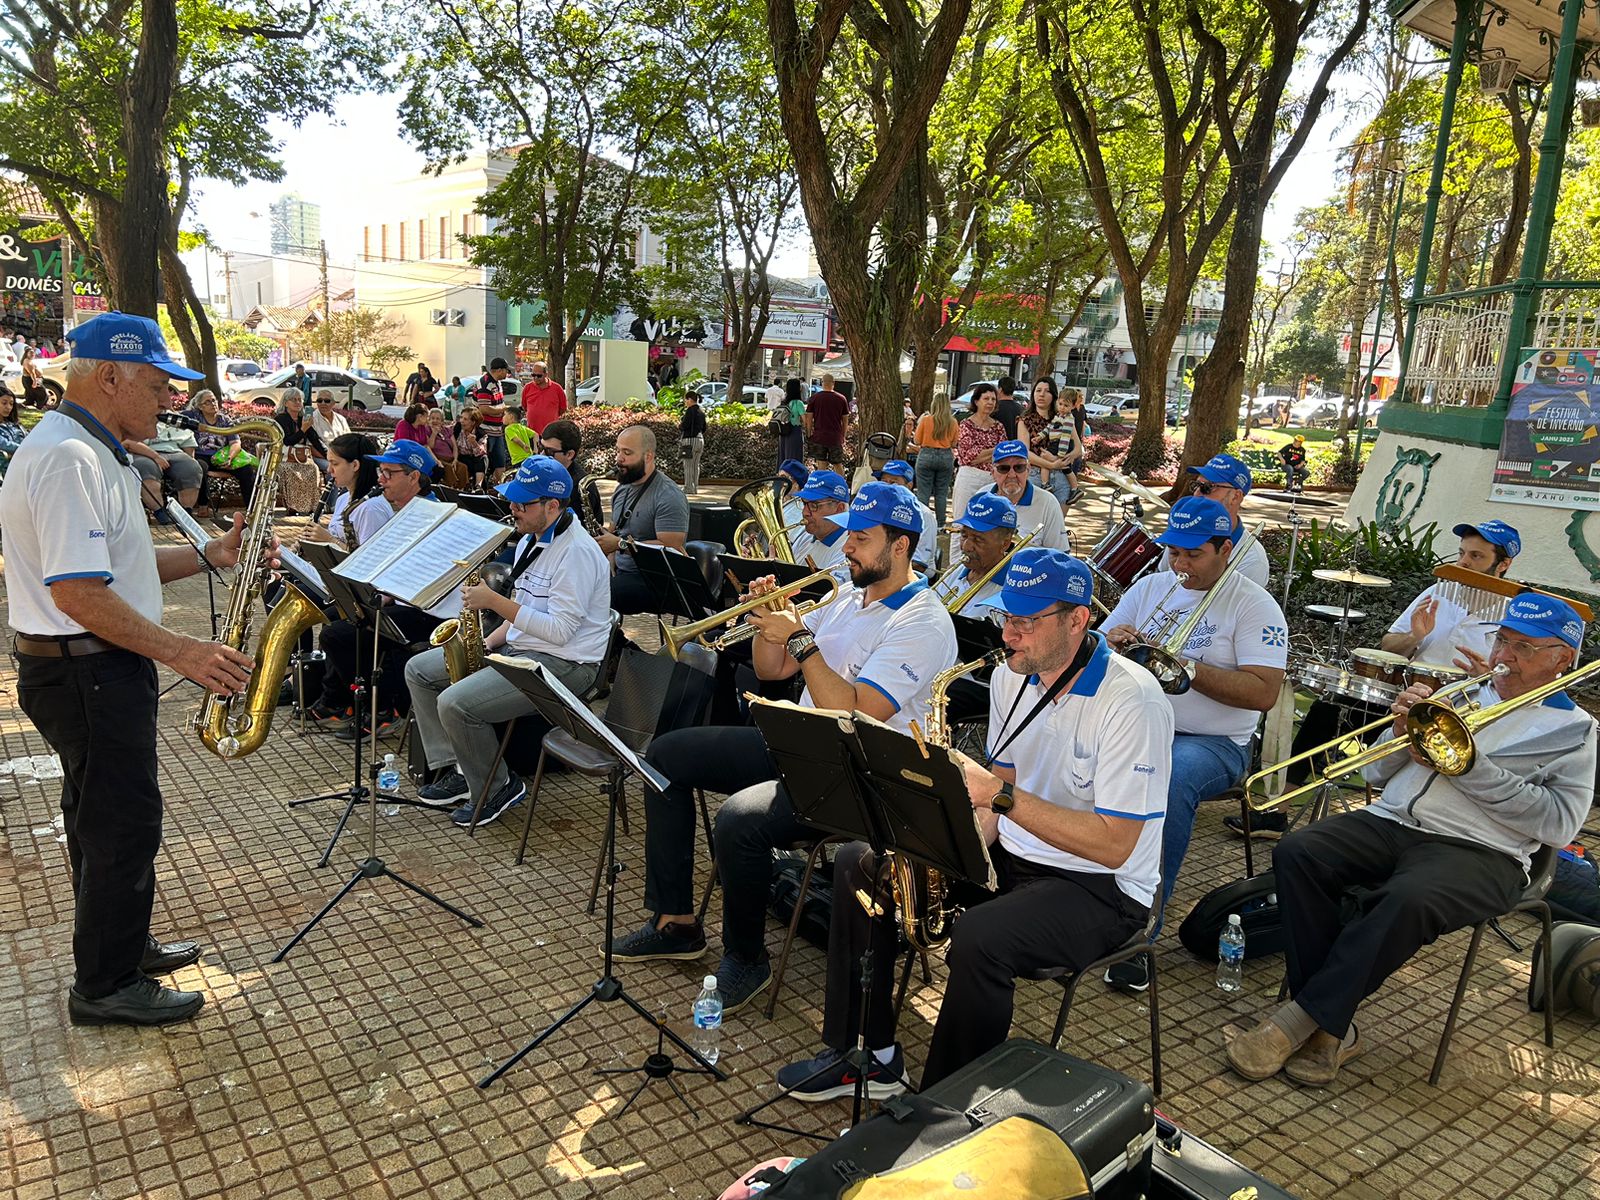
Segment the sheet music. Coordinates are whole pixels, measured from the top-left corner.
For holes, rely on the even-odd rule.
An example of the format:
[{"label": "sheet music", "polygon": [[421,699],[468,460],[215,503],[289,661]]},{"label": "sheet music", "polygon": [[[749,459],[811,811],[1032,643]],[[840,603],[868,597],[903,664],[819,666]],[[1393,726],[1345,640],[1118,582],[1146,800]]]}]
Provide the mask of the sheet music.
[{"label": "sheet music", "polygon": [[426,607],[439,603],[455,591],[474,567],[453,565],[458,562],[477,564],[485,554],[504,542],[513,532],[508,526],[462,510],[455,510],[445,522],[431,531],[415,549],[422,552],[405,555],[385,569],[374,582],[385,591]]},{"label": "sheet music", "polygon": [[278,555],[281,571],[314,602],[323,605],[331,603],[331,597],[322,584],[316,568],[309,562],[284,546],[279,546]]},{"label": "sheet music", "polygon": [[205,546],[212,538],[199,524],[174,498],[166,501],[165,510],[172,518],[175,524],[198,552],[203,552]]},{"label": "sheet music", "polygon": [[369,539],[335,568],[342,577],[371,584],[379,574],[431,529],[442,522],[455,510],[432,502],[417,500],[407,504]]}]

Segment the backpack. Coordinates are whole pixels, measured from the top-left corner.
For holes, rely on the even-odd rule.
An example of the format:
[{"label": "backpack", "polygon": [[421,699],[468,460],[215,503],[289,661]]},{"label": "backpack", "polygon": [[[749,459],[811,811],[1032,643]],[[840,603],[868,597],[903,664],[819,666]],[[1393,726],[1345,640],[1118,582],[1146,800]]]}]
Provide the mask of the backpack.
[{"label": "backpack", "polygon": [[1207,893],[1184,919],[1179,928],[1180,942],[1201,961],[1214,961],[1218,952],[1218,942],[1230,914],[1239,913],[1245,936],[1245,958],[1250,959],[1277,953],[1284,949],[1286,941],[1276,894],[1275,872],[1269,871],[1225,885]]},{"label": "backpack", "polygon": [[[1600,1020],[1600,926],[1573,922],[1557,922],[1552,928],[1551,945],[1554,1005],[1556,1013],[1571,1009],[1578,1015]],[[1542,938],[1534,947],[1527,998],[1530,1011],[1542,1012],[1545,1004],[1541,955],[1543,944]]]}]

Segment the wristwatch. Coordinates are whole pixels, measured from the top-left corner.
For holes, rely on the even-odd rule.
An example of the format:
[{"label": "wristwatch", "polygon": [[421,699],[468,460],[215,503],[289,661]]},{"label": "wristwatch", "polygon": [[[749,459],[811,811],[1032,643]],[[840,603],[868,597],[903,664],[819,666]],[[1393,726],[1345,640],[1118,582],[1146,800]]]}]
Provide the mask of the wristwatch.
[{"label": "wristwatch", "polygon": [[797,663],[801,664],[812,655],[819,651],[814,637],[809,630],[802,630],[793,634],[787,639],[786,647],[790,655]]},{"label": "wristwatch", "polygon": [[1008,814],[1014,806],[1016,797],[1014,782],[1004,781],[999,790],[991,799],[990,806],[995,813],[1002,815]]}]

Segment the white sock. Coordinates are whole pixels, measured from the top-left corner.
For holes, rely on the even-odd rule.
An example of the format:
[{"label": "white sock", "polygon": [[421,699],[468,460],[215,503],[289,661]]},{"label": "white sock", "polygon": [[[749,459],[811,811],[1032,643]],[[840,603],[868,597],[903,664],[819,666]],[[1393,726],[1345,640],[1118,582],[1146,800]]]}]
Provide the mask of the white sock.
[{"label": "white sock", "polygon": [[889,1047],[881,1049],[875,1049],[872,1053],[877,1062],[882,1065],[888,1065],[891,1061],[897,1048],[895,1044],[891,1044]]}]

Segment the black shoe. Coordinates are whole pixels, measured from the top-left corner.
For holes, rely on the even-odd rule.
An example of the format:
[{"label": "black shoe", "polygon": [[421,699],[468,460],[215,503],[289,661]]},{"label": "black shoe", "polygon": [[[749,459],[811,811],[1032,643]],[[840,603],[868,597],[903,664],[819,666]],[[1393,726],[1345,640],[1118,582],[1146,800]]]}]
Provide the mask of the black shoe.
[{"label": "black shoe", "polygon": [[[817,1102],[853,1095],[857,1081],[855,1068],[848,1063],[843,1052],[829,1048],[815,1058],[794,1063],[779,1069],[776,1076],[779,1087],[789,1091],[793,1098],[805,1102]],[[866,1096],[871,1099],[883,1100],[906,1091],[903,1051],[897,1042],[889,1063],[882,1063],[874,1056],[867,1073]]]},{"label": "black shoe", "polygon": [[717,969],[718,992],[723,1001],[723,1013],[725,1017],[734,1013],[748,1004],[769,987],[772,980],[770,965],[766,960],[751,965],[729,955],[724,955]]},{"label": "black shoe", "polygon": [[73,1025],[86,1026],[116,1024],[144,1026],[162,1025],[190,1018],[200,1009],[205,999],[201,992],[185,992],[164,987],[152,979],[142,976],[139,980],[104,997],[92,1000],[82,997],[75,988],[69,989],[69,1019]]},{"label": "black shoe", "polygon": [[434,781],[420,788],[418,792],[419,799],[434,804],[453,804],[468,798],[470,794],[467,782],[462,774],[456,769],[452,768],[442,774]]},{"label": "black shoe", "polygon": [[[507,784],[486,799],[477,822],[479,826],[491,823],[522,801],[526,795],[526,784],[518,777],[512,776]],[[452,823],[463,828],[472,827],[474,804],[470,802],[463,804],[452,813]]]},{"label": "black shoe", "polygon": [[[333,736],[338,740],[351,743],[359,738],[371,737],[372,731],[364,719],[359,723],[352,719],[332,729]],[[379,737],[387,736],[399,726],[400,720],[395,713],[380,713],[377,720],[377,732]]]},{"label": "black shoe", "polygon": [[[1287,831],[1288,819],[1286,815],[1280,812],[1251,812],[1249,820],[1249,830],[1252,837],[1278,841]],[[1243,819],[1238,815],[1229,815],[1223,819],[1223,824],[1230,832],[1242,838],[1246,827]]]},{"label": "black shoe", "polygon": [[1111,965],[1104,974],[1104,981],[1114,989],[1123,991],[1141,993],[1149,988],[1148,957],[1141,956]]},{"label": "black shoe", "polygon": [[293,705],[295,701],[295,690],[292,678],[287,678],[281,686],[277,701],[276,706],[281,707]]},{"label": "black shoe", "polygon": [[632,961],[666,960],[691,961],[700,958],[708,947],[702,925],[698,921],[690,924],[672,923],[658,929],[656,919],[652,918],[646,926],[632,933],[615,939],[612,944],[612,956],[617,959]]},{"label": "black shoe", "polygon": [[148,976],[168,973],[196,962],[201,954],[200,943],[193,941],[180,941],[169,943],[161,943],[152,935],[147,935],[147,945],[140,964],[140,971]]}]

